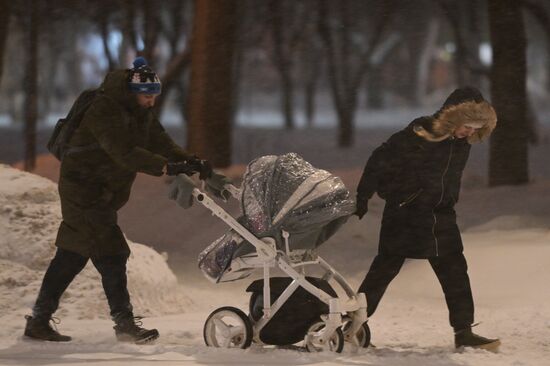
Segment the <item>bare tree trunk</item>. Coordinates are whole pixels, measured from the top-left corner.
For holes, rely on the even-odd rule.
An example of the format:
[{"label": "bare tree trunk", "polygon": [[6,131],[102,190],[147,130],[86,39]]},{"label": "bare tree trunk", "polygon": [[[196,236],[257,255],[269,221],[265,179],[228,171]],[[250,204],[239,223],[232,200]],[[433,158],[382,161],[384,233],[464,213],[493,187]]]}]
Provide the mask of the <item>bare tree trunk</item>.
[{"label": "bare tree trunk", "polygon": [[[69,57],[64,57],[62,58],[65,65],[65,71],[66,75],[67,85],[66,95],[73,96],[71,95],[76,95],[81,91],[83,82],[82,81],[82,72],[81,74],[80,69],[82,62],[82,56],[81,52],[75,52]],[[72,32],[66,36],[65,43],[66,47],[70,47],[70,49],[77,49],[78,40],[78,36]]]},{"label": "bare tree trunk", "polygon": [[366,102],[367,108],[375,110],[381,110],[384,106],[383,83],[383,75],[382,71],[383,69],[382,65],[377,65],[372,67],[366,80],[366,91],[367,89]]},{"label": "bare tree trunk", "polygon": [[538,2],[531,0],[523,0],[522,4],[525,9],[530,12],[532,16],[536,19],[539,24],[543,29],[546,35],[546,39],[547,59],[546,57],[547,72],[546,89],[550,92],[550,16],[542,4]]},{"label": "bare tree trunk", "polygon": [[354,96],[346,99],[347,105],[343,105],[337,108],[337,112],[339,121],[338,142],[338,146],[347,147],[351,146],[353,144],[353,140],[355,128],[354,123],[356,107],[357,99],[356,93]]},{"label": "bare tree trunk", "polygon": [[[157,99],[155,106],[155,113],[160,117],[166,101],[168,98],[172,89],[177,86],[179,87],[178,83],[182,82],[181,76],[185,71],[189,65],[191,60],[190,48],[188,44],[184,46],[183,50],[179,50],[179,42],[182,36],[186,35],[186,26],[184,16],[188,3],[180,0],[168,3],[169,7],[167,10],[170,15],[170,20],[169,24],[165,24],[159,20],[159,26],[162,31],[163,36],[167,39],[170,47],[170,52],[169,61],[166,67],[165,74],[160,77],[162,84],[162,93]],[[187,118],[182,114],[183,119]]]},{"label": "bare tree trunk", "polygon": [[382,109],[384,105],[383,91],[384,87],[384,80],[383,76],[385,67],[388,63],[386,61],[400,43],[401,41],[401,36],[396,33],[392,33],[388,38],[383,41],[372,56],[366,82],[366,104],[367,108],[376,109]]},{"label": "bare tree trunk", "polygon": [[35,168],[36,160],[36,127],[38,115],[38,32],[39,13],[37,0],[30,0],[28,3],[28,9],[29,14],[26,32],[26,48],[25,91],[25,99],[24,103],[25,117],[24,138],[25,142],[24,165],[24,170],[31,171]]},{"label": "bare tree trunk", "polygon": [[294,84],[291,76],[288,71],[281,72],[282,81],[281,79],[282,87],[282,105],[285,123],[285,128],[289,130],[294,129]]},{"label": "bare tree trunk", "polygon": [[160,78],[162,83],[162,94],[159,95],[156,101],[154,109],[157,116],[161,115],[163,108],[170,91],[177,83],[181,75],[185,70],[188,66],[191,60],[190,49],[186,49],[174,57],[167,66],[165,74]]},{"label": "bare tree trunk", "polygon": [[284,44],[288,42],[283,33],[288,32],[287,28],[292,25],[283,25],[283,17],[289,14],[283,14],[283,0],[271,0],[269,4],[270,14],[270,29],[273,41],[273,59],[281,81],[281,103],[284,119],[284,124],[286,129],[293,129],[294,125],[294,107],[293,103],[294,95],[294,90],[292,76],[292,70],[293,64],[292,59],[292,55],[285,46],[289,46]]},{"label": "bare tree trunk", "polygon": [[310,19],[304,20],[303,36],[300,59],[300,80],[303,84],[304,107],[306,126],[309,128],[313,127],[315,118],[316,98],[317,87],[321,78],[320,73],[323,65],[322,52],[322,47],[317,30],[317,2],[313,0],[304,3],[306,13],[310,15]]},{"label": "bare tree trunk", "polygon": [[[394,2],[385,2],[376,21],[368,42],[368,46],[364,52],[357,54],[350,38],[351,34],[347,26],[341,26],[335,29],[331,26],[329,16],[329,2],[325,0],[319,0],[319,13],[318,22],[319,32],[327,54],[328,76],[333,101],[338,117],[339,127],[338,142],[340,147],[349,147],[353,144],[354,132],[354,117],[357,104],[357,91],[371,65],[370,59],[380,43],[383,34],[393,13]],[[349,24],[357,14],[352,14],[349,7],[351,3],[347,1],[342,1],[337,4],[340,24]]]},{"label": "bare tree trunk", "polygon": [[428,91],[428,85],[430,73],[432,57],[437,43],[437,38],[439,31],[439,20],[436,18],[432,18],[429,23],[426,38],[419,57],[416,75],[415,100],[421,104],[422,104]]},{"label": "bare tree trunk", "polygon": [[41,32],[44,36],[40,43],[47,44],[47,49],[42,48],[41,58],[42,60],[39,75],[38,77],[42,82],[38,89],[39,99],[39,106],[38,108],[43,116],[48,116],[51,110],[53,102],[57,99],[57,93],[53,92],[56,78],[56,73],[60,57],[63,51],[63,46],[60,42],[61,38],[59,34],[58,27],[52,26],[45,32]]},{"label": "bare tree trunk", "polygon": [[459,2],[452,0],[437,0],[449,22],[453,33],[456,46],[455,57],[456,83],[459,85],[466,85],[479,86],[482,80],[481,76],[489,77],[490,69],[482,64],[478,54],[479,45],[481,41],[478,15],[480,7],[480,1],[476,0],[467,0]]},{"label": "bare tree trunk", "polygon": [[428,32],[429,22],[425,21],[418,24],[416,23],[410,24],[416,26],[416,31],[411,31],[406,28],[405,41],[405,46],[408,56],[407,68],[408,70],[406,84],[406,89],[402,91],[407,98],[409,104],[414,106],[419,104],[417,89],[419,74],[418,72],[420,63]]},{"label": "bare tree trunk", "polygon": [[128,60],[126,58],[129,47],[130,48],[136,51],[138,50],[138,45],[137,36],[135,28],[135,16],[136,18],[135,9],[135,0],[121,0],[121,5],[125,9],[123,21],[123,39],[119,51],[119,64],[123,67],[128,67]]},{"label": "bare tree trunk", "polygon": [[243,92],[242,84],[243,78],[243,66],[245,58],[245,51],[246,49],[244,36],[245,28],[245,23],[243,19],[246,17],[246,4],[242,2],[237,3],[235,33],[235,40],[233,54],[233,83],[232,81],[233,89],[232,112],[231,125],[234,125],[236,119],[238,114],[238,109]]},{"label": "bare tree trunk", "polygon": [[[353,143],[353,122],[349,108],[355,104],[352,100],[357,98],[357,89],[353,90],[350,86],[351,76],[354,70],[350,70],[349,39],[349,33],[347,27],[341,27],[336,31],[334,36],[329,23],[329,14],[328,3],[323,0],[319,0],[319,29],[327,54],[328,77],[333,101],[338,117],[338,145],[342,147],[350,147]],[[350,15],[347,0],[339,4],[339,14],[341,24],[347,24]],[[364,70],[370,61],[364,56],[362,65],[365,65]],[[358,77],[363,78],[364,74],[358,71]]]},{"label": "bare tree trunk", "polygon": [[144,46],[143,55],[150,65],[155,65],[154,55],[157,42],[160,25],[159,22],[160,2],[149,0],[142,0],[142,5],[144,21]]},{"label": "bare tree trunk", "polygon": [[96,21],[99,27],[100,33],[101,35],[103,48],[106,59],[107,57],[109,68],[109,72],[115,70],[118,66],[113,57],[110,49],[108,43],[109,32],[108,25],[109,27],[108,18],[105,14],[99,14]]},{"label": "bare tree trunk", "polygon": [[454,37],[456,49],[454,59],[455,57],[454,66],[455,70],[456,84],[461,86],[464,85],[468,85],[468,71],[467,67],[468,61],[468,55],[462,31],[461,21],[463,17],[461,12],[463,8],[460,3],[452,0],[437,0],[449,22]]},{"label": "bare tree trunk", "polygon": [[489,186],[524,184],[529,181],[528,166],[528,126],[526,122],[527,105],[526,90],[526,38],[520,1],[512,0],[488,0],[490,33],[493,52],[493,63],[491,73],[491,87],[492,101],[498,114],[498,124],[491,138],[489,165]]},{"label": "bare tree trunk", "polygon": [[175,88],[177,93],[177,97],[180,102],[179,104],[180,112],[180,113],[184,120],[189,120],[188,116],[189,114],[189,109],[186,102],[188,99],[187,90],[183,83],[178,83]]},{"label": "bare tree trunk", "polygon": [[317,56],[316,58],[311,60],[308,64],[310,69],[306,78],[305,82],[304,89],[305,111],[306,123],[309,128],[313,127],[315,118],[315,112],[316,94],[319,77],[319,74],[321,62]]},{"label": "bare tree trunk", "polygon": [[233,68],[232,59],[234,44],[235,17],[236,1],[232,0],[219,1],[215,0],[200,0],[195,3],[194,24],[191,43],[191,79],[189,95],[188,149],[202,157],[210,160],[214,167],[228,167],[231,162],[231,140],[232,94]]},{"label": "bare tree trunk", "polygon": [[0,0],[0,9],[3,9],[0,12],[0,83],[2,79],[4,56],[4,52],[6,44],[7,37],[9,32],[9,28],[11,15],[12,0]]}]

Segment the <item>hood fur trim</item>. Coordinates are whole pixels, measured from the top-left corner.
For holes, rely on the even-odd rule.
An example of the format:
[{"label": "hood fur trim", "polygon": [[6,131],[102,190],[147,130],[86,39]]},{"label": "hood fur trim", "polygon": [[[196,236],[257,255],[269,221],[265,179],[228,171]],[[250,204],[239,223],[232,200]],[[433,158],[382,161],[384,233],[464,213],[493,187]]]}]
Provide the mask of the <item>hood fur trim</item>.
[{"label": "hood fur trim", "polygon": [[472,136],[468,137],[468,143],[480,142],[489,136],[496,126],[497,118],[495,110],[489,103],[485,101],[477,103],[473,101],[469,101],[455,105],[450,106],[442,110],[434,116],[431,124],[431,131],[429,131],[421,125],[414,125],[414,132],[428,141],[437,142],[444,140],[452,136],[455,130],[460,127],[467,124],[479,124],[483,126],[475,132]]}]

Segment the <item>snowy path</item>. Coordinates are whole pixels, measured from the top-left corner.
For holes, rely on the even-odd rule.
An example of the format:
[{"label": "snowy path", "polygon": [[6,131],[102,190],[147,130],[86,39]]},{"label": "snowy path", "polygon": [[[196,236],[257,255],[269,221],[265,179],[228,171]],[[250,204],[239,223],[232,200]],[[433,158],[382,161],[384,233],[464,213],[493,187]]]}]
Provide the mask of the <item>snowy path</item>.
[{"label": "snowy path", "polygon": [[[353,351],[347,347],[342,354],[310,354],[293,350],[253,347],[247,350],[229,350],[206,348],[202,339],[203,321],[211,310],[221,305],[234,305],[244,308],[248,297],[241,291],[229,291],[221,285],[189,290],[198,299],[192,309],[184,314],[145,319],[145,325],[158,327],[162,337],[154,345],[140,346],[116,343],[109,320],[79,320],[66,316],[61,325],[62,331],[75,337],[73,342],[65,344],[48,344],[24,340],[21,336],[23,322],[20,316],[9,314],[0,317],[0,365],[147,365],[151,364],[168,365],[318,365],[451,366],[455,365],[506,366],[541,366],[550,364],[550,295],[548,289],[550,278],[550,231],[546,229],[495,231],[485,224],[484,231],[471,230],[464,236],[476,306],[476,321],[483,321],[476,329],[481,335],[500,337],[503,343],[498,354],[480,350],[455,351],[452,345],[452,334],[447,322],[447,312],[441,291],[426,261],[409,261],[392,284],[377,313],[370,321],[375,349]],[[362,274],[351,279],[357,284]]]},{"label": "snowy path", "polygon": [[[107,308],[97,273],[85,270],[69,288],[60,308],[61,331],[74,337],[72,342],[64,344],[41,343],[22,339],[24,316],[34,301],[43,272],[54,250],[52,246],[59,219],[59,204],[54,183],[41,178],[0,166],[0,365],[152,365],[286,365],[485,366],[549,366],[550,360],[550,218],[547,209],[550,205],[549,182],[544,181],[526,186],[465,191],[458,211],[468,219],[463,239],[476,306],[476,320],[483,323],[474,329],[484,336],[501,338],[503,344],[498,354],[480,350],[455,351],[443,294],[427,261],[408,261],[399,275],[390,286],[376,314],[369,322],[377,348],[355,352],[347,347],[342,354],[317,354],[254,346],[246,350],[207,349],[202,338],[203,322],[211,311],[221,306],[232,305],[247,311],[248,297],[243,290],[251,281],[214,285],[198,279],[199,274],[194,263],[180,265],[181,287],[161,255],[146,246],[136,245],[129,263],[129,286],[137,313],[150,310],[149,314],[158,316],[145,319],[145,326],[158,328],[162,337],[153,345],[141,346],[116,343],[110,320],[89,318],[106,315]],[[360,222],[353,217],[321,251],[324,258],[343,272],[353,286],[357,286],[364,275],[370,255],[375,251],[375,225],[380,219],[381,204],[375,200],[368,217]],[[194,249],[205,247],[204,241],[194,237],[185,244]],[[209,226],[211,221],[197,219],[197,229]]]}]

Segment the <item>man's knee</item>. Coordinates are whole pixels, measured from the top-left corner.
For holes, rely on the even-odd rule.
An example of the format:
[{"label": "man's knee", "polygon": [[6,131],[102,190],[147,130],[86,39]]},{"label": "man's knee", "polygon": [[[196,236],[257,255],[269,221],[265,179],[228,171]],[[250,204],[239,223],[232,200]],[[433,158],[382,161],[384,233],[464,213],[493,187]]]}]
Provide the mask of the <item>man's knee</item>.
[{"label": "man's knee", "polygon": [[126,264],[129,256],[123,255],[116,255],[114,256],[107,256],[92,258],[92,262],[102,277],[106,276],[121,275],[126,273]]},{"label": "man's knee", "polygon": [[71,281],[85,266],[89,258],[84,257],[77,253],[58,248],[54,257],[51,261],[46,272],[44,280],[48,282],[52,281],[59,282]]}]

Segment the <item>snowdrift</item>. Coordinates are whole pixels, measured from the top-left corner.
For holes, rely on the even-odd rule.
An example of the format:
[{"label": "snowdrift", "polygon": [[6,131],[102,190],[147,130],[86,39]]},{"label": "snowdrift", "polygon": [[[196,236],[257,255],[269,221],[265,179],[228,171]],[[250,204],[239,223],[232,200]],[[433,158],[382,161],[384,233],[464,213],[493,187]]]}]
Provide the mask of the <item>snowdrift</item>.
[{"label": "snowdrift", "polygon": [[[12,168],[6,165],[0,165],[0,307],[4,312],[29,312],[36,298],[43,275],[55,251],[54,243],[58,226],[61,220],[61,209],[56,184],[47,179]],[[165,256],[146,246],[129,241],[132,254],[128,262],[128,285],[135,314],[153,316],[183,312],[191,305],[191,300],[183,295],[183,291],[174,274],[167,265]],[[62,299],[60,308],[56,314],[80,318],[108,317],[109,313],[106,299],[102,289],[100,277],[90,261],[86,267],[69,287]]]}]

